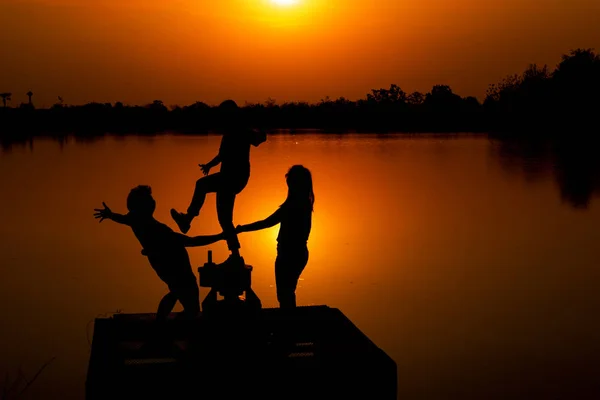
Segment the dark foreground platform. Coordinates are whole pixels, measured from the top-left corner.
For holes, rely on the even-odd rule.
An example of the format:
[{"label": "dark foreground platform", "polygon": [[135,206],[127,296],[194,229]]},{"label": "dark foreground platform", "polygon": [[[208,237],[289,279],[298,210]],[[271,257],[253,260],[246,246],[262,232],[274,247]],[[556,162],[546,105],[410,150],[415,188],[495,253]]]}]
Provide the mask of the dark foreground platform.
[{"label": "dark foreground platform", "polygon": [[397,400],[397,375],[395,362],[365,336],[340,310],[324,306],[300,307],[295,310],[265,309],[249,314],[212,317],[203,316],[193,321],[170,319],[162,328],[154,323],[154,314],[117,314],[110,318],[96,319],[86,386],[87,400],[112,399],[279,399],[382,399]]}]

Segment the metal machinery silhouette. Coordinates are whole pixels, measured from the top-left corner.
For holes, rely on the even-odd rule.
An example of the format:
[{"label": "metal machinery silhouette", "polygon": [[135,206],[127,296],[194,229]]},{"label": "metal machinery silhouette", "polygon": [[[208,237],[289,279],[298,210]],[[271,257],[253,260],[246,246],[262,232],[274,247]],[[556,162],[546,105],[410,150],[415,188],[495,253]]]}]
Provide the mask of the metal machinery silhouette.
[{"label": "metal machinery silhouette", "polygon": [[[201,304],[203,313],[208,316],[212,315],[216,312],[229,312],[233,311],[242,312],[246,311],[251,312],[256,312],[262,308],[261,301],[251,288],[251,275],[253,267],[245,264],[242,257],[239,262],[230,262],[230,260],[218,265],[212,261],[212,251],[208,250],[208,262],[203,266],[198,268],[200,286],[211,289]],[[218,300],[218,295],[224,296],[222,300]]]}]

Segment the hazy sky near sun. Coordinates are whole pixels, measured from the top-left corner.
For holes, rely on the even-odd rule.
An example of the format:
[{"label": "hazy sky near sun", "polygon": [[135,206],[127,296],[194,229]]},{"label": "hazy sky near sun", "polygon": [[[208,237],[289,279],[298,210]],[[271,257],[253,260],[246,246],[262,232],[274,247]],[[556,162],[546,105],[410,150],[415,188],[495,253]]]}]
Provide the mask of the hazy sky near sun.
[{"label": "hazy sky near sun", "polygon": [[530,63],[556,65],[563,53],[578,47],[600,47],[600,0],[298,0],[296,5],[281,7],[267,0],[0,0],[0,92],[13,92],[12,106],[27,100],[26,92],[32,89],[36,106],[50,106],[61,95],[67,104],[80,104],[93,101],[144,104],[160,98],[168,105],[184,105],[199,101],[215,104],[227,98],[238,101],[261,102],[271,97],[279,101],[317,101],[325,97],[363,98],[371,89],[397,84],[406,91],[428,92],[434,84],[448,84],[461,96],[473,95],[482,100],[487,87],[509,74],[521,72]]}]

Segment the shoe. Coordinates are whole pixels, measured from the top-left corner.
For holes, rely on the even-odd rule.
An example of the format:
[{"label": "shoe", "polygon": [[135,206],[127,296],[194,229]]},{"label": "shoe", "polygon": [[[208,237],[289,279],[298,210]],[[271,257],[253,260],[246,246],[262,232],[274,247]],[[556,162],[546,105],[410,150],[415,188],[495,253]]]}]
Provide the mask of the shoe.
[{"label": "shoe", "polygon": [[242,268],[246,265],[245,264],[243,257],[236,255],[231,254],[222,264],[225,268]]},{"label": "shoe", "polygon": [[177,212],[175,209],[171,209],[170,212],[173,219],[175,221],[179,228],[182,233],[185,234],[190,230],[191,224],[189,217],[185,214]]}]

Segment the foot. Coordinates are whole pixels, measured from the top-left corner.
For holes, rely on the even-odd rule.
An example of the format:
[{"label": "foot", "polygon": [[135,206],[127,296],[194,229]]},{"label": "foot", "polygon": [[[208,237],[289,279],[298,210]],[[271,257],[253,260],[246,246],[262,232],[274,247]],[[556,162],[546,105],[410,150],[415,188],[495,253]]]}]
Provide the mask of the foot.
[{"label": "foot", "polygon": [[232,254],[221,264],[224,268],[229,268],[242,267],[245,265],[244,260],[240,255]]},{"label": "foot", "polygon": [[177,212],[175,209],[171,209],[170,212],[173,219],[175,221],[179,228],[182,233],[185,234],[189,231],[191,224],[191,219],[185,214]]}]

